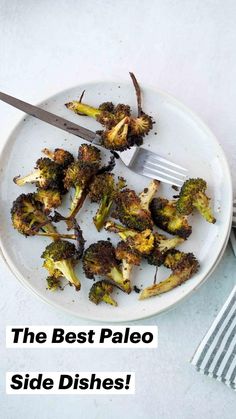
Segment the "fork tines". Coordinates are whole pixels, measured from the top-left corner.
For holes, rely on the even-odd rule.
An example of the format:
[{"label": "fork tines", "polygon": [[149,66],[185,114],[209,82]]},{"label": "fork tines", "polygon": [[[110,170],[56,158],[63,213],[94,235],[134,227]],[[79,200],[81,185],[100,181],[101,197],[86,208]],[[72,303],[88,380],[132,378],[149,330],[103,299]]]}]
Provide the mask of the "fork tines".
[{"label": "fork tines", "polygon": [[146,158],[144,162],[143,169],[143,174],[151,177],[152,176],[155,178],[158,174],[158,179],[166,183],[173,184],[181,187],[183,183],[186,179],[187,173],[187,169],[161,157],[152,153],[147,153]]}]

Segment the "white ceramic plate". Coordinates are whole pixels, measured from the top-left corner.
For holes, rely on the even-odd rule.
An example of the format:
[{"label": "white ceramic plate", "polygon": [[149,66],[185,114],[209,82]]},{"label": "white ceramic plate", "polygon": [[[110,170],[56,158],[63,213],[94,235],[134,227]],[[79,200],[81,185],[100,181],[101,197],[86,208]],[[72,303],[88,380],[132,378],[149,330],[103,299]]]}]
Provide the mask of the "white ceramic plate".
[{"label": "white ceramic plate", "polygon": [[[188,241],[181,246],[184,251],[192,251],[200,261],[201,267],[198,273],[183,285],[166,294],[139,302],[136,292],[127,295],[118,290],[113,293],[118,303],[117,309],[103,303],[97,306],[88,301],[88,291],[93,282],[85,277],[80,265],[76,270],[82,282],[81,292],[76,293],[73,288],[68,286],[62,291],[51,293],[46,288],[46,271],[41,267],[42,263],[40,256],[49,239],[39,237],[25,238],[11,228],[10,211],[12,202],[20,193],[33,191],[34,187],[30,185],[20,189],[11,181],[15,175],[29,173],[45,145],[49,148],[63,147],[77,154],[78,147],[83,141],[31,117],[25,117],[12,132],[1,155],[0,164],[1,174],[0,197],[1,225],[0,243],[4,259],[17,278],[43,300],[74,315],[92,320],[117,322],[141,319],[161,312],[170,308],[198,287],[211,273],[222,255],[230,232],[232,205],[232,185],[228,166],[223,152],[215,137],[200,119],[175,99],[167,94],[153,89],[143,89],[143,107],[157,122],[152,131],[145,141],[145,147],[188,168],[191,177],[203,177],[209,184],[208,192],[213,197],[212,204],[218,222],[214,225],[208,224],[196,214],[191,220],[193,232]],[[103,82],[81,85],[53,96],[39,106],[91,129],[99,129],[100,125],[91,119],[74,115],[63,104],[78,97],[86,89],[85,101],[95,106],[104,101],[129,103],[135,110],[136,102],[132,85]],[[87,201],[80,212],[78,218],[88,245],[98,240],[110,237],[114,243],[118,242],[116,236],[105,232],[97,233],[91,219],[98,208]],[[114,172],[126,178],[129,186],[139,192],[148,184],[149,180],[133,173],[118,162]],[[142,288],[152,283],[156,267],[143,263],[141,267],[135,268],[133,272],[133,283]],[[160,195],[171,197],[176,193],[170,186],[162,184]],[[159,268],[158,280],[164,279],[170,272],[164,268]],[[61,231],[65,228],[60,224]]]}]

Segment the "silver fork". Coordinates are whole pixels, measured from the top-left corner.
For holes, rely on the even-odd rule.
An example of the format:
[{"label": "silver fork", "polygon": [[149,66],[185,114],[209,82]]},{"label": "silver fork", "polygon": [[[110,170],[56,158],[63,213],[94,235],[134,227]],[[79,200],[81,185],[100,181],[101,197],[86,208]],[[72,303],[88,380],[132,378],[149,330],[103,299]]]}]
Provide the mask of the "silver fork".
[{"label": "silver fork", "polygon": [[232,229],[230,237],[231,242],[232,246],[235,255],[236,257],[236,198],[233,202],[233,212],[232,225]]},{"label": "silver fork", "polygon": [[[180,187],[186,179],[187,171],[188,170],[156,154],[141,147],[132,147],[132,148],[119,154],[121,160],[128,168],[136,173],[152,179],[156,179],[169,184],[175,185]],[[4,93],[0,92],[0,100],[1,100],[21,110],[30,115],[59,128],[69,133],[77,136],[97,145],[100,145],[100,136],[96,133],[72,122],[45,110],[30,104]]]},{"label": "silver fork", "polygon": [[141,147],[132,147],[132,148],[119,154],[120,158],[127,167],[131,170],[138,174],[149,178],[156,179],[169,184],[181,187],[187,176],[187,169],[168,160],[155,153],[145,149]]}]

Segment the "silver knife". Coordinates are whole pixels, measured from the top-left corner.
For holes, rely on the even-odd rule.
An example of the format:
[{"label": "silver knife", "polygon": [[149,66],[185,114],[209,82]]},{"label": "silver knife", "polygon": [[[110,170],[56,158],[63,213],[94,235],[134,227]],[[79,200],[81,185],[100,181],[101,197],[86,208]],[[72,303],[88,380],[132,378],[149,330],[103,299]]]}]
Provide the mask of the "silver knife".
[{"label": "silver knife", "polygon": [[65,131],[69,133],[84,139],[95,144],[100,145],[100,136],[94,132],[61,117],[38,107],[32,105],[28,103],[6,94],[0,91],[0,100],[1,100],[16,108],[17,108],[26,113],[47,123]]}]

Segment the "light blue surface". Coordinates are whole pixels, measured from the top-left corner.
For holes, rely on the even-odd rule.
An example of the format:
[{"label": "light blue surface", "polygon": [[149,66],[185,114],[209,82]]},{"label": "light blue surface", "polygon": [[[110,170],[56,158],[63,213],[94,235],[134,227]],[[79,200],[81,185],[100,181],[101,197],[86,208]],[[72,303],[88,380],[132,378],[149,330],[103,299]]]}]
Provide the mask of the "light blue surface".
[{"label": "light blue surface", "polygon": [[[126,80],[128,71],[132,70],[144,84],[154,85],[171,93],[199,114],[219,138],[232,168],[236,165],[235,141],[236,123],[235,115],[236,87],[235,83],[236,65],[235,47],[236,37],[236,3],[232,0],[225,1],[175,0],[144,2],[140,0],[98,1],[89,2],[79,1],[9,1],[0,0],[0,58],[0,89],[35,103],[67,87],[95,79]],[[5,350],[5,325],[10,324],[85,324],[42,303],[22,287],[0,261],[0,360],[1,370],[0,417],[4,419],[74,418],[93,419],[127,418],[132,419],[199,419],[232,419],[235,414],[235,393],[222,384],[197,373],[189,363],[191,356],[235,284],[236,260],[229,246],[216,271],[198,291],[169,313],[141,322],[141,324],[157,324],[159,328],[159,348],[155,350],[48,350]],[[72,370],[117,370],[130,370],[136,372],[136,396],[6,396],[4,386],[4,372],[14,370],[51,370],[55,371]],[[21,117],[21,113],[0,103],[1,126],[0,148],[15,123]]]}]

